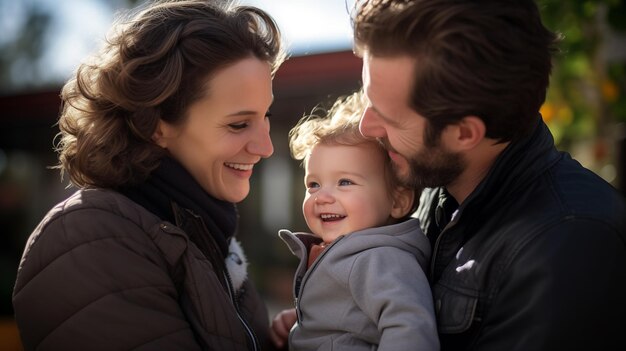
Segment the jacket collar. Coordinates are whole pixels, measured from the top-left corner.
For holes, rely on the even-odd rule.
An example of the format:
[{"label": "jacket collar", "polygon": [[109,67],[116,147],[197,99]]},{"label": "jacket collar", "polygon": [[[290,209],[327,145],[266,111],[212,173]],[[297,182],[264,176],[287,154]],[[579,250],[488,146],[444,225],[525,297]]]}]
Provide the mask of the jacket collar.
[{"label": "jacket collar", "polygon": [[491,207],[500,207],[505,200],[510,197],[510,194],[517,193],[529,187],[532,182],[560,159],[560,154],[554,144],[554,140],[551,133],[543,120],[539,117],[533,132],[529,137],[511,142],[503,152],[499,155],[491,169],[483,180],[470,195],[462,205],[460,211],[465,207],[477,207],[490,212]]},{"label": "jacket collar", "polygon": [[[438,257],[437,261],[432,264],[430,277],[431,281],[437,281],[448,264],[454,258],[458,251],[464,244],[476,231],[476,227],[481,227],[504,206],[508,203],[517,199],[532,186],[534,181],[561,158],[561,154],[555,148],[553,138],[549,130],[539,117],[537,123],[530,137],[511,142],[497,158],[487,175],[463,203],[459,207],[454,199],[443,187],[427,190],[420,201],[429,205],[424,206],[418,210],[418,214],[426,233],[437,253]],[[441,239],[441,229],[453,226],[458,227],[460,235],[447,235],[445,239]]]},{"label": "jacket collar", "polygon": [[[121,189],[122,193],[161,218],[182,227],[186,226],[186,230],[195,229],[187,233],[192,241],[206,253],[210,244],[216,244],[224,257],[228,256],[228,242],[236,231],[238,216],[235,204],[216,199],[206,192],[184,167],[173,158],[166,157],[161,160],[159,165],[143,183]],[[203,224],[198,227],[197,222],[201,222]]]}]

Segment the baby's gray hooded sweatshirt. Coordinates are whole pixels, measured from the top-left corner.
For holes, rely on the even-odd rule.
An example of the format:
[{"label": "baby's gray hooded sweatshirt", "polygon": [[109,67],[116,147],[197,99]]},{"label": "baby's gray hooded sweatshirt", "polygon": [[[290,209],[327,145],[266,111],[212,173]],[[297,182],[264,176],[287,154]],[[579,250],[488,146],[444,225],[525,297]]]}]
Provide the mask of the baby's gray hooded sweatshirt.
[{"label": "baby's gray hooded sweatshirt", "polygon": [[420,229],[418,219],[410,219],[402,223],[363,230],[339,237],[328,246],[307,270],[308,252],[311,244],[321,242],[320,238],[308,233],[293,233],[287,230],[280,230],[279,235],[300,260],[294,279],[294,291],[298,319],[289,336],[289,346],[291,351],[318,350],[372,350],[387,351],[426,350],[431,351],[439,349],[432,295],[425,273],[427,269],[431,251],[429,242]]}]

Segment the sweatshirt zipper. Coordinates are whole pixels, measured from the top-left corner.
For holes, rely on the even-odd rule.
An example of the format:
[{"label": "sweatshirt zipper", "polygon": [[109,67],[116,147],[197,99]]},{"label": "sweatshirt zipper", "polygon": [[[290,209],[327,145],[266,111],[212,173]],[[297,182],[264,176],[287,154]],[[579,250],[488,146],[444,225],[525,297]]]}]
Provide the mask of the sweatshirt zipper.
[{"label": "sweatshirt zipper", "polygon": [[300,297],[308,278],[313,272],[319,264],[319,263],[323,258],[330,250],[334,246],[346,236],[340,236],[319,255],[313,263],[306,271],[305,273],[299,281],[297,281],[297,289],[295,299],[296,312],[298,323],[301,323],[302,319],[301,315],[301,311],[299,303],[300,303]]},{"label": "sweatshirt zipper", "polygon": [[232,281],[228,272],[224,270],[223,272],[229,295],[234,307],[238,318],[244,327],[245,330],[252,343],[253,349],[255,351],[260,351],[260,346],[259,348],[257,337],[252,329],[241,315],[238,303],[235,296],[234,289],[232,286]]}]

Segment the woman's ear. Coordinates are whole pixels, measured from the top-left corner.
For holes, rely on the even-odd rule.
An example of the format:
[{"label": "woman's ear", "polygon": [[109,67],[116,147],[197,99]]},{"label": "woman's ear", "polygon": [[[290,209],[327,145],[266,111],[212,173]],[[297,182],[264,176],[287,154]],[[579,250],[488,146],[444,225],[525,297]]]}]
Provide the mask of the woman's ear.
[{"label": "woman's ear", "polygon": [[172,126],[165,122],[160,118],[156,127],[151,139],[159,146],[165,149],[167,148],[167,140],[171,133]]},{"label": "woman's ear", "polygon": [[402,187],[397,187],[394,193],[393,202],[391,212],[391,217],[398,219],[402,218],[406,216],[413,206],[414,201],[416,201],[415,196],[415,192],[410,189]]}]

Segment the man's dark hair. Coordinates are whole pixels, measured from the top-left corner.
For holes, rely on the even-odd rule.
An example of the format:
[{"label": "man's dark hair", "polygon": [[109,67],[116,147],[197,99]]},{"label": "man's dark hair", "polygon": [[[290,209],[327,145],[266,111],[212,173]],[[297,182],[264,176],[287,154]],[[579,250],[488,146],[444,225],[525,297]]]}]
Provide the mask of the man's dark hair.
[{"label": "man's dark hair", "polygon": [[537,121],[539,109],[545,100],[552,64],[552,56],[557,50],[558,36],[543,25],[536,4],[531,0],[366,0],[357,2],[352,18],[356,52],[362,54],[364,50],[376,57],[407,55],[416,59],[416,67],[410,104],[416,112],[428,119],[429,127],[426,138],[436,139],[444,127],[470,115],[480,117],[486,125],[488,137],[504,142],[514,140],[528,135]]}]

